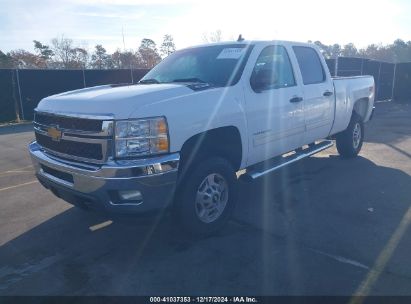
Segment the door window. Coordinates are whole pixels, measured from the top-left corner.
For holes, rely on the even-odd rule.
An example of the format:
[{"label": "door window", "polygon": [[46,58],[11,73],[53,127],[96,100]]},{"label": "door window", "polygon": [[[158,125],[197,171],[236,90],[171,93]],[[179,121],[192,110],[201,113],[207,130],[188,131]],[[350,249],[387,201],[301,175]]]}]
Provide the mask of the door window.
[{"label": "door window", "polygon": [[317,52],[313,48],[309,47],[294,46],[293,49],[297,59],[301,72],[303,80],[304,85],[307,85],[321,83],[325,81],[325,75],[323,67],[320,59]]},{"label": "door window", "polygon": [[260,92],[266,90],[282,88],[288,87],[296,85],[291,63],[286,50],[283,46],[269,46],[263,49],[256,62],[250,80],[250,85],[255,92]]}]

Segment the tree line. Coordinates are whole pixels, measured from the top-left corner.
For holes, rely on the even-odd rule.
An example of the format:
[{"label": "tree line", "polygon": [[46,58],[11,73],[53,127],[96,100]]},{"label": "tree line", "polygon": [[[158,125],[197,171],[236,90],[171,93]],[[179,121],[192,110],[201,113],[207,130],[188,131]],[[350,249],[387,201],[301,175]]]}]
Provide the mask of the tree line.
[{"label": "tree line", "polygon": [[[82,47],[75,45],[73,40],[62,36],[51,40],[51,45],[43,44],[41,41],[33,40],[35,53],[20,49],[4,53],[0,49],[0,68],[29,68],[52,69],[94,69],[151,68],[157,64],[163,58],[174,52],[176,48],[173,37],[169,34],[165,35],[159,49],[153,40],[148,38],[144,38],[136,50],[122,50],[118,49],[110,55],[101,44],[97,44],[91,53]],[[396,39],[392,44],[385,45],[379,44],[371,44],[364,48],[358,49],[352,42],[345,45],[335,44],[328,45],[324,44],[319,41],[307,41],[318,46],[325,58],[348,57],[357,57],[389,62],[411,62],[411,41],[406,42],[400,39]],[[222,40],[221,30],[211,33],[203,33],[203,42],[217,42]]]},{"label": "tree line", "polygon": [[391,44],[386,45],[378,44],[371,44],[364,48],[358,49],[356,47],[353,43],[349,43],[343,46],[338,44],[326,45],[318,41],[313,42],[308,41],[317,45],[326,59],[341,57],[356,57],[388,62],[394,63],[405,62],[411,62],[411,41],[406,42],[401,39],[397,39]]},{"label": "tree line", "polygon": [[62,36],[51,40],[51,45],[44,44],[40,41],[34,40],[34,53],[22,49],[14,50],[4,54],[0,49],[0,68],[15,68],[38,69],[118,69],[131,68],[136,69],[140,68],[149,69],[153,67],[165,57],[174,52],[176,48],[173,37],[168,34],[164,36],[162,43],[158,49],[156,44],[152,39],[146,38],[142,39],[140,44],[136,50],[122,50],[118,49],[110,55],[101,44],[97,44],[91,52],[75,44],[73,40]]}]

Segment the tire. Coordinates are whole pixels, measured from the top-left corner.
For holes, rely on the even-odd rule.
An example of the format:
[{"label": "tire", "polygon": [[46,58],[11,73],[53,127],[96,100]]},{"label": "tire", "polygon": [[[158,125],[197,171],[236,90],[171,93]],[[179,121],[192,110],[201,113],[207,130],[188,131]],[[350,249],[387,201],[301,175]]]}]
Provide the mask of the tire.
[{"label": "tire", "polygon": [[346,158],[352,158],[357,156],[360,151],[362,147],[364,135],[364,125],[360,116],[354,112],[352,116],[349,124],[346,130],[336,135],[336,143],[337,149],[341,157]]},{"label": "tire", "polygon": [[222,229],[232,214],[237,198],[237,178],[234,170],[229,162],[220,157],[212,157],[201,161],[198,165],[190,167],[187,175],[185,179],[179,183],[174,208],[175,218],[180,226],[187,233],[191,235],[202,236],[210,235]]}]

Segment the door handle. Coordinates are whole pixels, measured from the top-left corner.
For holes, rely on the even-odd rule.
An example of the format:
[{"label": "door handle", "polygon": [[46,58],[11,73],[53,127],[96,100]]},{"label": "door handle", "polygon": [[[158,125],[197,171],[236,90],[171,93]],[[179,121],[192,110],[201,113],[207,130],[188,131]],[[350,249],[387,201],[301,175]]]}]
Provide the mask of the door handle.
[{"label": "door handle", "polygon": [[323,94],[323,96],[328,97],[333,95],[333,92],[331,91],[325,91]]},{"label": "door handle", "polygon": [[303,98],[301,97],[294,97],[289,100],[291,103],[295,103],[303,101]]}]

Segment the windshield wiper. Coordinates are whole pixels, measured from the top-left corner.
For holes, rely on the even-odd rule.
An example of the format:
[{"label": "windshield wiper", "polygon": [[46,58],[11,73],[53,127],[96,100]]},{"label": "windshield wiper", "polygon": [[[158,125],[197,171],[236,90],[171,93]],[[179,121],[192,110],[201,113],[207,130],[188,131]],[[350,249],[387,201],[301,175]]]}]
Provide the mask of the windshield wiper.
[{"label": "windshield wiper", "polygon": [[198,78],[182,78],[178,79],[175,79],[170,82],[192,82],[208,84],[208,83]]},{"label": "windshield wiper", "polygon": [[139,83],[144,84],[157,84],[161,83],[157,80],[153,78],[149,78],[151,79],[144,79],[140,81],[139,82]]},{"label": "windshield wiper", "polygon": [[218,87],[213,84],[206,82],[198,78],[182,78],[180,79],[175,79],[170,83],[186,83],[185,85],[190,88],[196,91],[210,89],[208,88]]}]

